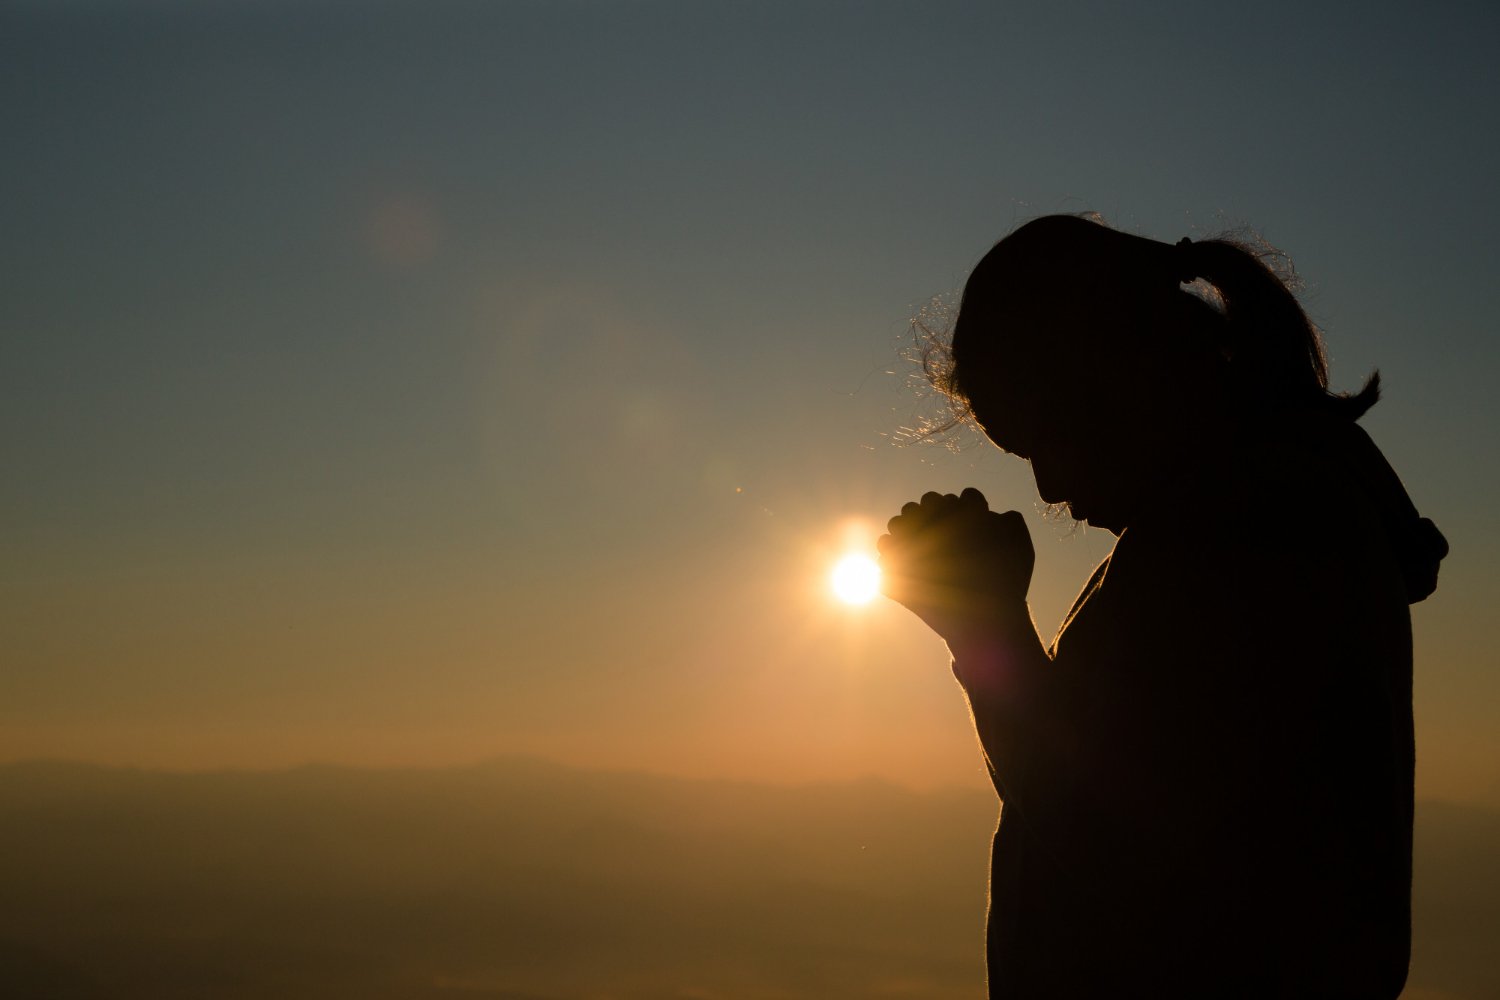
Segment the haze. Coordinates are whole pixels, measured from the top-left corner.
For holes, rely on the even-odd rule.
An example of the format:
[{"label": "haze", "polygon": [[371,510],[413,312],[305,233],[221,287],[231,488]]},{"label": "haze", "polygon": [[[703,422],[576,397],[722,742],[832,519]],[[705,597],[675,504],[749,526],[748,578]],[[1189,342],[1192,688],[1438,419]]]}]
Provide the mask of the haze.
[{"label": "haze", "polygon": [[[1364,423],[1453,546],[1435,597],[1414,609],[1420,800],[1484,818],[1500,807],[1500,680],[1486,623],[1497,598],[1495,337],[1499,77],[1491,48],[1500,20],[1492,4],[1363,4],[1352,21],[1335,5],[901,3],[73,3],[8,3],[0,14],[0,524],[0,761],[60,760],[171,771],[269,770],[317,762],[363,768],[455,768],[518,753],[575,766],[773,787],[874,778],[926,795],[983,793],[985,777],[942,647],[914,618],[884,601],[853,608],[829,598],[826,575],[851,534],[869,541],[906,499],[972,485],[1027,516],[1039,549],[1032,609],[1050,629],[1112,538],[1043,518],[1025,465],[967,437],[954,449],[901,442],[928,411],[902,358],[910,319],[933,296],[953,293],[988,246],[1019,222],[1042,212],[1095,210],[1127,229],[1169,241],[1249,224],[1294,256],[1344,389],[1380,367],[1388,391]],[[1339,532],[1339,511],[1290,495],[1284,499]],[[1457,979],[1428,996],[1479,996]],[[1493,920],[1494,877],[1474,891]]]}]

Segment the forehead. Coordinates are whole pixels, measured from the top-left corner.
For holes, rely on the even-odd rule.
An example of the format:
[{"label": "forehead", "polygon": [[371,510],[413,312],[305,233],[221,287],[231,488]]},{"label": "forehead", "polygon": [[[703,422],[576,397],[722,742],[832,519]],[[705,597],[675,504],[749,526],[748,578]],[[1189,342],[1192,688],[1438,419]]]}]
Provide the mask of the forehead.
[{"label": "forehead", "polygon": [[987,373],[967,385],[965,389],[969,410],[975,421],[990,440],[1005,451],[1028,457],[1033,450],[1038,428],[1048,417],[1049,404],[1057,402],[1056,394],[1049,391],[1036,380],[1027,378],[1016,368],[1008,368]]},{"label": "forehead", "polygon": [[982,340],[969,350],[955,353],[955,379],[976,422],[991,440],[1004,450],[1029,458],[1043,434],[1074,433],[1073,423],[1087,418],[1104,396],[1117,368],[1091,340],[1106,332],[1093,325],[1084,332],[1053,326],[1046,317],[1033,319],[1034,326],[1015,316],[987,330],[973,331]]}]

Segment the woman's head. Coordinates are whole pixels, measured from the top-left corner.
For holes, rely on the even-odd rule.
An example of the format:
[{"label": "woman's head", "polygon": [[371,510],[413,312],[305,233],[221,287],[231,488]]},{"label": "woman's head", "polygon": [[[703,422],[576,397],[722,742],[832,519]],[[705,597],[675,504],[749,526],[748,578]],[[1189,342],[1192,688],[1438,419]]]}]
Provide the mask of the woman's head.
[{"label": "woman's head", "polygon": [[[1193,460],[1189,450],[1230,421],[1263,420],[1281,414],[1322,412],[1356,420],[1378,397],[1378,377],[1353,396],[1329,393],[1321,339],[1284,282],[1248,247],[1229,239],[1170,244],[1130,235],[1079,216],[1046,216],[1025,224],[998,243],[971,272],[942,359],[929,355],[928,376],[1001,447],[1031,459],[1043,500],[1070,503],[1075,516],[1109,526],[1175,463]],[[1215,302],[1182,286],[1201,278]]]}]

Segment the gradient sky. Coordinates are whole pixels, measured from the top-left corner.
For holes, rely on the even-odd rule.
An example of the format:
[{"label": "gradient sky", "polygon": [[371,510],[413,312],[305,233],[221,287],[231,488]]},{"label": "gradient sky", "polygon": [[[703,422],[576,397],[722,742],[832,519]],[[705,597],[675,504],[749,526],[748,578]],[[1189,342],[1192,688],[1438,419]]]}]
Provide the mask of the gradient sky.
[{"label": "gradient sky", "polygon": [[[1026,466],[972,440],[958,451],[894,443],[924,410],[901,358],[911,316],[932,296],[953,291],[991,243],[1034,214],[1097,209],[1119,227],[1169,241],[1249,224],[1294,256],[1344,389],[1378,365],[1388,390],[1365,424],[1454,546],[1435,597],[1416,607],[1419,796],[1500,804],[1499,678],[1489,624],[1497,598],[1495,326],[1500,14],[1492,4],[1115,3],[7,3],[0,24],[0,759],[46,756],[183,768],[299,763],[448,763],[525,750],[570,761],[785,780],[873,773],[920,786],[984,780],[942,645],[899,607],[840,608],[826,598],[823,572],[849,537],[869,542],[905,499],[971,484],[1029,516],[1040,554],[1032,608],[1049,631],[1112,537],[1042,519]],[[1315,496],[1286,497],[1336,533],[1342,519]]]}]

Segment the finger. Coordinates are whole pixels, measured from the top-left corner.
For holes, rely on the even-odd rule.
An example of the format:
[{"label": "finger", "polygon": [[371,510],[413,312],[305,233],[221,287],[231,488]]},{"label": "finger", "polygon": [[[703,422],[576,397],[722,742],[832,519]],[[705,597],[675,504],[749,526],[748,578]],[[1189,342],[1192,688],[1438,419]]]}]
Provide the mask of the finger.
[{"label": "finger", "polygon": [[1019,511],[1011,510],[995,514],[997,521],[1003,522],[1008,530],[1029,533],[1026,527],[1024,517]]},{"label": "finger", "polygon": [[1002,536],[1008,538],[1008,544],[1014,545],[1022,558],[1029,560],[1034,558],[1034,545],[1024,518],[1018,511],[1009,511],[994,515],[996,525]]},{"label": "finger", "polygon": [[934,491],[930,491],[922,495],[920,502],[922,507],[931,510],[944,506],[945,496]]},{"label": "finger", "polygon": [[894,581],[913,578],[912,554],[909,546],[898,539],[883,535],[877,542],[877,554],[876,563],[881,573],[882,580]]},{"label": "finger", "polygon": [[881,570],[879,584],[879,589],[882,594],[902,603],[902,598],[908,596],[909,582],[905,574],[900,572],[894,562],[887,556],[879,559],[878,564]]},{"label": "finger", "polygon": [[1004,536],[1029,538],[1029,530],[1026,525],[1024,517],[1020,512],[1012,510],[1003,512],[992,513],[994,528]]},{"label": "finger", "polygon": [[973,487],[968,487],[963,490],[958,499],[963,503],[988,509],[987,500],[981,491]]}]

